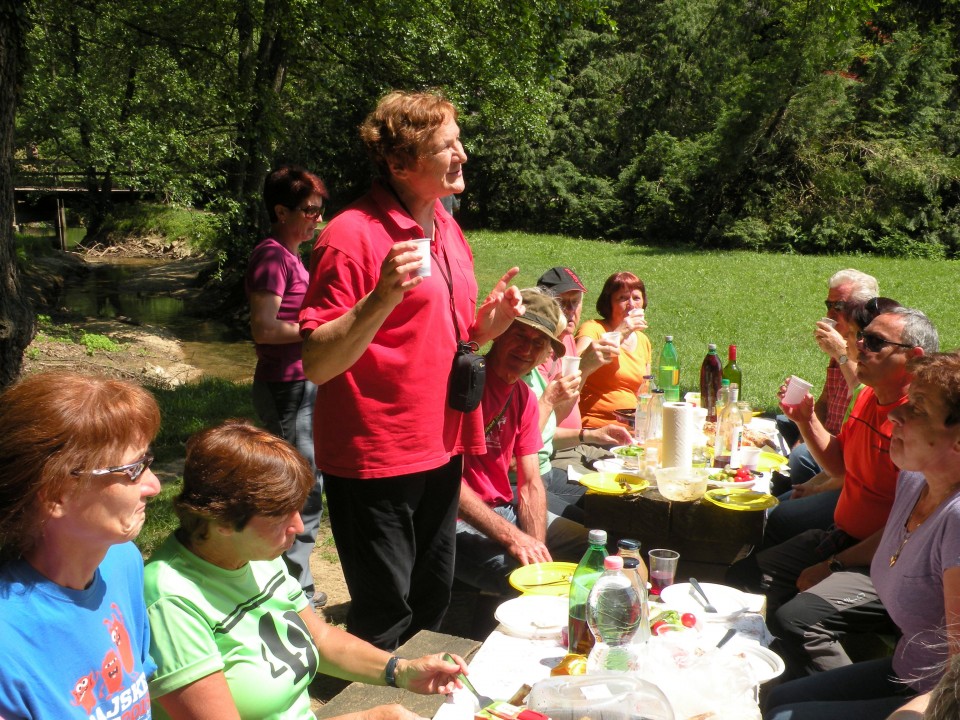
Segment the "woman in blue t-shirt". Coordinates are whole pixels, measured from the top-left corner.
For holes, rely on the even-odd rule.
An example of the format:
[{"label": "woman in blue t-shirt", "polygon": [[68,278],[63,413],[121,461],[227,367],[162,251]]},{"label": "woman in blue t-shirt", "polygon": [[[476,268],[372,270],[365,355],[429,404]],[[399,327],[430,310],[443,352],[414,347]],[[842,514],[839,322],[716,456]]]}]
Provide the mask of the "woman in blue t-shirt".
[{"label": "woman in blue t-shirt", "polygon": [[134,383],[67,372],[48,372],[27,377],[0,396],[0,654],[4,659],[0,678],[0,718],[59,718],[119,717],[118,707],[132,720],[152,718],[146,678],[155,668],[148,655],[150,638],[143,597],[143,561],[133,541],[144,524],[146,499],[159,493],[159,481],[149,469],[153,457],[148,448],[160,425],[157,403],[149,393]]}]

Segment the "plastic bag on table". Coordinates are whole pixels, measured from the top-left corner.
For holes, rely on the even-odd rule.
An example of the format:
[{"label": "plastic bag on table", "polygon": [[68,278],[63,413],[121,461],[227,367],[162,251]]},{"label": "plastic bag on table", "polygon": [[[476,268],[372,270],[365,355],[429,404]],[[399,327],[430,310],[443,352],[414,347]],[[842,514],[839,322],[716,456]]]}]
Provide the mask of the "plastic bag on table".
[{"label": "plastic bag on table", "polygon": [[639,654],[636,676],[655,683],[663,691],[673,708],[677,720],[761,720],[761,713],[757,701],[757,681],[749,665],[732,654],[718,651],[712,646],[703,647],[698,633],[677,632],[651,638]]}]

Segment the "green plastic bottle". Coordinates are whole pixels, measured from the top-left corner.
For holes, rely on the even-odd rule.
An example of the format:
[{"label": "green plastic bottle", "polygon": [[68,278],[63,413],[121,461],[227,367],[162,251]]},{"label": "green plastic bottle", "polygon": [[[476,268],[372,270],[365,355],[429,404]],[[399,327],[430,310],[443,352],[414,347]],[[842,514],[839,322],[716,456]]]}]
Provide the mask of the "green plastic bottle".
[{"label": "green plastic bottle", "polygon": [[660,354],[657,371],[657,384],[664,392],[664,401],[669,402],[675,402],[680,400],[680,375],[678,355],[671,336],[667,335]]},{"label": "green plastic bottle", "polygon": [[594,644],[595,639],[587,623],[587,603],[590,592],[597,579],[604,573],[604,560],[608,553],[606,548],[607,534],[605,530],[594,529],[589,532],[588,538],[590,545],[577,567],[572,577],[569,595],[568,653],[584,656],[588,655]]}]

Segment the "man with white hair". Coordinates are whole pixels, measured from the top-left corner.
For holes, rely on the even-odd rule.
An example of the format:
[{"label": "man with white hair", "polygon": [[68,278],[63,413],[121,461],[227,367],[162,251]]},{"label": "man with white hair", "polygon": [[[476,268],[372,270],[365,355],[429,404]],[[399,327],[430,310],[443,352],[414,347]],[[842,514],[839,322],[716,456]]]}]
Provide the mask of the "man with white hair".
[{"label": "man with white hair", "polygon": [[[851,391],[859,382],[856,378],[856,361],[847,357],[845,336],[847,331],[846,322],[842,312],[846,304],[852,301],[865,301],[879,295],[878,281],[872,276],[855,269],[846,269],[836,272],[828,281],[828,296],[825,301],[826,317],[837,325],[822,320],[817,322],[814,336],[821,350],[830,357],[823,388],[815,403],[814,410],[821,423],[832,434],[838,434],[851,398]],[[800,440],[798,427],[782,414],[778,419],[778,427],[791,451],[789,465],[791,484],[795,486],[806,481],[820,472],[820,468],[811,455],[805,444],[796,442]]]}]

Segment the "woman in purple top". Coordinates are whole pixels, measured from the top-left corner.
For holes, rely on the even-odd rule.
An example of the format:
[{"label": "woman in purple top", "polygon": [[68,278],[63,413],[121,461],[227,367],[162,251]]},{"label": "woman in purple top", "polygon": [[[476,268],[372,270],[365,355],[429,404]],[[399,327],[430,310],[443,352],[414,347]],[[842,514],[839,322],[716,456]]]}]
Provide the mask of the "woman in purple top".
[{"label": "woman in purple top", "polygon": [[316,386],[306,379],[302,365],[302,341],[299,331],[298,317],[309,278],[298,251],[301,244],[313,241],[321,217],[323,201],[329,194],[318,176],[295,166],[282,166],[269,173],[264,186],[264,201],[272,224],[271,235],[254,248],[249,261],[245,286],[250,305],[250,323],[258,359],[253,382],[253,404],[266,428],[294,445],[314,469],[316,482],[301,512],[304,529],[284,556],[286,564],[316,607],[326,603],[326,594],[315,589],[308,559],[315,543],[322,512],[322,477],[315,467],[312,431]]},{"label": "woman in purple top", "polygon": [[873,553],[869,580],[901,634],[893,656],[845,666],[778,686],[771,692],[764,717],[768,720],[839,720],[882,719],[912,695],[928,691],[936,684],[948,658],[960,651],[960,353],[941,353],[913,358],[906,367],[913,375],[908,402],[890,411],[889,417],[894,425],[890,448],[891,459],[903,470],[898,481],[895,502],[883,531],[834,557],[847,565],[856,565],[858,553]]}]

